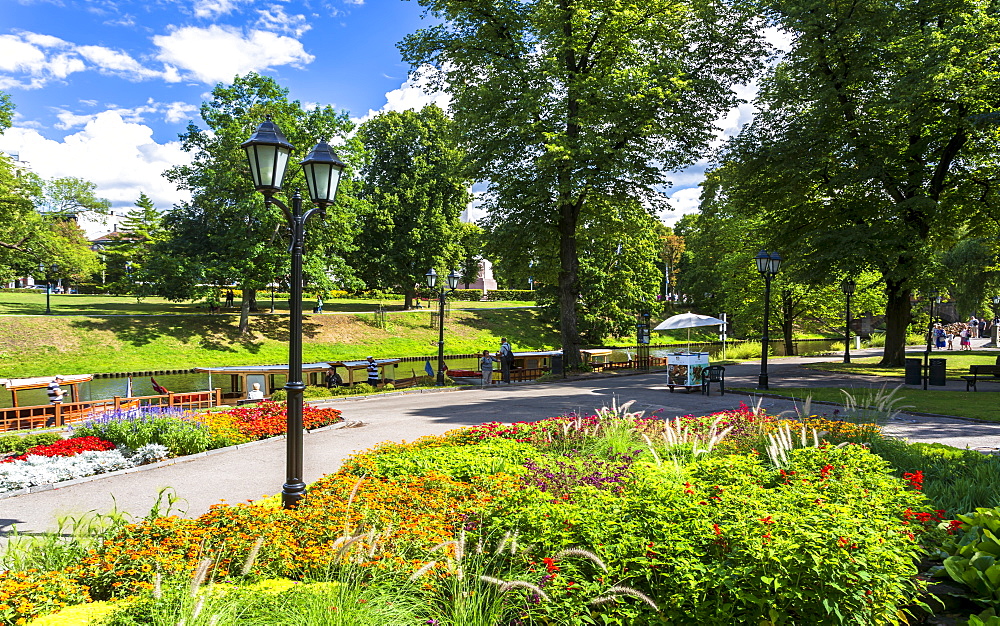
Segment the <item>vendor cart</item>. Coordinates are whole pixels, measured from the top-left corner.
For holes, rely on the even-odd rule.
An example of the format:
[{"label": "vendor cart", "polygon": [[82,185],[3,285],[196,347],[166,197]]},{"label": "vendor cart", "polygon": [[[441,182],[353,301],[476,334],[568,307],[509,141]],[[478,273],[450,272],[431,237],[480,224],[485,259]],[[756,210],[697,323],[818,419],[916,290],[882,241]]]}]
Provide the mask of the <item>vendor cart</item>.
[{"label": "vendor cart", "polygon": [[688,391],[701,388],[703,369],[709,366],[709,353],[705,352],[684,353],[673,353],[667,355],[667,381],[671,394],[675,387],[681,387]]}]

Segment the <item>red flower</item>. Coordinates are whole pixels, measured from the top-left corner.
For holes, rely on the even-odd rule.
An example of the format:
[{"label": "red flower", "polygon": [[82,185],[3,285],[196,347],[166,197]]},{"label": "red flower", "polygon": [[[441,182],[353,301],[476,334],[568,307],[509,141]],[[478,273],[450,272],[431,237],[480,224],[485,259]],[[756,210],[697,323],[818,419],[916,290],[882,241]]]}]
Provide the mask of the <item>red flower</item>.
[{"label": "red flower", "polygon": [[833,465],[827,464],[820,469],[821,479],[825,480],[833,469]]},{"label": "red flower", "polygon": [[86,451],[106,451],[115,449],[115,445],[109,441],[93,436],[59,440],[52,444],[35,446],[28,449],[25,454],[7,459],[3,462],[9,462],[17,460],[25,460],[29,455],[47,457],[54,457],[61,456],[65,457],[74,456]]},{"label": "red flower", "polygon": [[544,557],[542,561],[546,568],[549,574],[551,574],[559,571],[560,569],[555,560],[549,557]]},{"label": "red flower", "polygon": [[917,491],[922,491],[922,482],[924,477],[922,471],[904,473],[903,476],[904,480],[908,481],[910,486]]},{"label": "red flower", "polygon": [[763,518],[759,518],[759,521],[765,524],[773,524],[777,523],[772,519],[772,516],[767,516]]}]

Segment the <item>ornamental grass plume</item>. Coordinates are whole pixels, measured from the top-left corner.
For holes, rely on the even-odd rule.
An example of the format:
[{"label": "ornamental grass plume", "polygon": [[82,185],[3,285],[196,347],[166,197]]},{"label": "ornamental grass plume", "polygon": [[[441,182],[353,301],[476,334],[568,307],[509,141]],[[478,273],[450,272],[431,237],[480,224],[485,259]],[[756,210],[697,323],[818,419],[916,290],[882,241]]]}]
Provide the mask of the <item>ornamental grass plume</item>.
[{"label": "ornamental grass plume", "polygon": [[190,593],[191,597],[195,597],[200,587],[205,580],[212,562],[212,558],[206,557],[201,560],[198,565],[193,574],[190,587]]},{"label": "ornamental grass plume", "polygon": [[594,553],[588,550],[577,548],[569,548],[557,552],[552,558],[556,562],[564,558],[571,557],[581,557],[591,561],[604,571],[608,570],[607,565]]},{"label": "ornamental grass plume", "polygon": [[241,570],[241,575],[245,576],[249,574],[253,565],[257,558],[264,542],[264,536],[260,536],[253,545],[245,561]]},{"label": "ornamental grass plume", "polygon": [[438,561],[432,561],[425,564],[413,573],[409,578],[410,582],[416,581],[434,567],[435,567]]},{"label": "ornamental grass plume", "polygon": [[610,602],[623,595],[633,597],[641,600],[650,606],[654,610],[659,611],[657,604],[647,595],[633,588],[621,586],[612,586],[604,595],[587,602],[591,606],[598,606]]}]

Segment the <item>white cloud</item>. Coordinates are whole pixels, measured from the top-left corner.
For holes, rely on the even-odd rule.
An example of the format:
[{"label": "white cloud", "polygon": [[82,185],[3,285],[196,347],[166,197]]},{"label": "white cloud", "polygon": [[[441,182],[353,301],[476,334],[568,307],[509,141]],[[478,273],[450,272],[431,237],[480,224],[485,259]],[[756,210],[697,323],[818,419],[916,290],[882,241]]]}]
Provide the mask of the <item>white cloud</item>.
[{"label": "white cloud", "polygon": [[[107,105],[106,111],[117,113],[126,123],[140,123],[146,121],[153,114],[162,115],[163,120],[169,123],[177,123],[193,116],[198,110],[197,106],[181,101],[166,103],[157,102],[150,98],[145,105],[129,108]],[[55,127],[61,131],[83,126],[96,119],[101,113],[78,114],[65,109],[57,109],[56,115],[59,120]],[[84,104],[95,105],[94,101],[80,101]]]},{"label": "white cloud", "polygon": [[83,178],[96,184],[98,194],[111,200],[117,208],[131,206],[142,191],[150,196],[159,208],[163,209],[188,198],[187,192],[178,191],[174,185],[161,176],[162,172],[172,166],[190,162],[190,155],[182,151],[179,142],[157,144],[152,138],[152,130],[147,126],[125,121],[117,111],[106,111],[95,115],[80,132],[68,135],[60,141],[45,138],[35,130],[17,126],[8,129],[0,138],[0,151],[19,154],[35,173],[45,178],[71,176]]},{"label": "white cloud", "polygon": [[178,28],[168,35],[154,36],[153,41],[160,50],[158,58],[169,65],[189,72],[191,76],[202,82],[209,84],[232,81],[235,76],[245,74],[251,71],[260,71],[283,65],[300,67],[313,61],[315,57],[307,53],[300,42],[293,38],[259,30],[251,30],[245,35],[235,28],[224,26],[213,25],[206,28],[190,27]]},{"label": "white cloud", "polygon": [[211,19],[230,13],[238,7],[243,2],[240,0],[196,0],[192,8],[195,16],[200,18]]},{"label": "white cloud", "polygon": [[367,114],[360,118],[352,118],[357,123],[361,123],[383,111],[395,111],[418,110],[429,104],[436,104],[445,111],[449,110],[451,98],[445,92],[433,90],[425,76],[419,70],[410,76],[399,88],[386,93],[386,103],[379,111],[369,110]]},{"label": "white cloud", "polygon": [[683,215],[695,213],[699,211],[701,188],[697,186],[675,190],[666,200],[673,210],[669,211],[664,211],[661,215],[661,220],[669,226],[673,226]]},{"label": "white cloud", "polygon": [[312,28],[304,14],[292,15],[286,14],[282,5],[278,4],[272,4],[265,10],[257,10],[259,17],[256,26],[262,29],[289,34],[295,37],[299,37]]},{"label": "white cloud", "polygon": [[172,82],[171,67],[161,71],[146,67],[125,52],[101,46],[84,45],[80,46],[52,36],[24,31],[9,35],[0,35],[0,89],[15,87],[26,89],[37,89],[54,80],[65,80],[70,74],[90,69],[135,81],[158,78]]}]

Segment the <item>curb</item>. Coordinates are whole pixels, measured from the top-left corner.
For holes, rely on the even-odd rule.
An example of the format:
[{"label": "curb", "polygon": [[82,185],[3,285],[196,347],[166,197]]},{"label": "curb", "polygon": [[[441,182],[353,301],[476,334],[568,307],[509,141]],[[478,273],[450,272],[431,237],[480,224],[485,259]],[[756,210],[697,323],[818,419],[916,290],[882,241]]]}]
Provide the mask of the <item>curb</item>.
[{"label": "curb", "polygon": [[[117,476],[126,475],[132,473],[147,471],[182,463],[224,452],[242,449],[285,438],[285,434],[277,436],[210,450],[194,454],[167,459],[154,463],[63,481],[30,486],[16,491],[0,492],[0,500],[17,496],[47,491]],[[315,432],[321,432],[345,428],[350,422],[344,420],[324,427],[303,431],[305,435]]]}]

